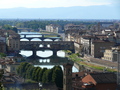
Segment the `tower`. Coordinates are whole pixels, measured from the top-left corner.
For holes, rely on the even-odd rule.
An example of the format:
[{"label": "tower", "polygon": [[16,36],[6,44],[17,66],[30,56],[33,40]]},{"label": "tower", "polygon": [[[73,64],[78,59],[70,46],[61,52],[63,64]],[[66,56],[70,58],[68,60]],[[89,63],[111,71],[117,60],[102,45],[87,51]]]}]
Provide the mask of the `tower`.
[{"label": "tower", "polygon": [[117,60],[118,66],[118,67],[117,70],[118,68],[117,73],[117,80],[118,90],[120,89],[120,50],[119,48],[117,52],[118,52]]},{"label": "tower", "polygon": [[63,74],[63,90],[72,90],[72,68],[73,64],[68,63],[63,65],[64,69]]}]

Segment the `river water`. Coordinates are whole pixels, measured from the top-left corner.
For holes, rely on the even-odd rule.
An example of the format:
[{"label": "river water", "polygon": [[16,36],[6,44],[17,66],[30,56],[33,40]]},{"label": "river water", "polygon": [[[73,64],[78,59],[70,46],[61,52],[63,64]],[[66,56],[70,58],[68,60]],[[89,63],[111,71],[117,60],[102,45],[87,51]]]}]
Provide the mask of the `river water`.
[{"label": "river water", "polygon": [[[53,55],[53,51],[49,50],[43,50],[45,51],[41,50],[43,51],[38,51],[37,50],[36,55],[40,57],[46,58],[48,59],[39,59],[39,62],[48,62],[49,64],[50,60],[50,59],[46,57],[49,57]],[[24,57],[28,57],[32,55],[32,51],[21,50],[19,54],[20,54]],[[35,67],[40,66],[38,67],[44,68],[45,67],[49,69],[55,66],[53,65],[34,65]],[[57,57],[59,57],[64,58],[65,56],[65,52],[61,51],[58,51],[57,53]],[[35,32],[20,32],[22,33],[18,33],[20,34],[39,34]],[[41,37],[41,35],[34,35],[36,36],[32,35],[28,35],[25,37]],[[73,72],[78,72],[78,69],[77,68],[73,66],[72,71]],[[40,39],[36,38],[35,38],[30,41],[42,41]],[[29,41],[26,39],[22,39],[19,41]],[[53,41],[50,39],[46,39],[43,41]],[[54,40],[56,41],[60,40],[58,39]],[[63,68],[63,67],[61,64],[60,66]],[[22,35],[20,36],[23,37]]]}]

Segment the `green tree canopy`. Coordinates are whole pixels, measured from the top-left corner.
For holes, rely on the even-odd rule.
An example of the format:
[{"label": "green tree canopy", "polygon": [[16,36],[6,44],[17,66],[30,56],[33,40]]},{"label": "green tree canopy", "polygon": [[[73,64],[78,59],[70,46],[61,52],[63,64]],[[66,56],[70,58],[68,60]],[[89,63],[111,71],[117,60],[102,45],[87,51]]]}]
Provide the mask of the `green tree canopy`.
[{"label": "green tree canopy", "polygon": [[0,53],[0,57],[6,57],[6,54],[4,53]]}]

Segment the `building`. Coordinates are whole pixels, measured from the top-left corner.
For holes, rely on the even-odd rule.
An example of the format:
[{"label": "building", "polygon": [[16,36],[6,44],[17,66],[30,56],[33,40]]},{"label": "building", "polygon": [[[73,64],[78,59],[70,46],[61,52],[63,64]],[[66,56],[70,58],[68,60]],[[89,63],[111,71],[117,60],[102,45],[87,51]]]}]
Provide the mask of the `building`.
[{"label": "building", "polygon": [[17,69],[20,64],[6,64],[6,66],[5,70],[8,72],[12,73],[17,74]]},{"label": "building", "polygon": [[20,49],[20,35],[11,30],[8,30],[7,33],[6,43],[8,48],[8,52],[12,52],[17,51]]},{"label": "building", "polygon": [[81,53],[82,51],[81,52],[82,48],[82,44],[78,43],[74,43],[75,51],[75,53]]},{"label": "building", "polygon": [[73,90],[84,90],[83,86],[82,88],[83,84],[82,79],[85,75],[87,72],[83,71],[84,72],[78,72],[72,73],[72,86]]},{"label": "building", "polygon": [[118,55],[120,47],[120,45],[119,45],[117,46],[112,47],[113,56],[112,54],[113,58],[113,61],[117,62],[116,61],[118,62]]},{"label": "building", "polygon": [[76,25],[72,24],[68,24],[64,26],[64,29],[65,31],[70,30],[85,30],[86,29],[86,25]]},{"label": "building", "polygon": [[91,55],[96,58],[100,58],[103,57],[104,53],[106,49],[109,49],[115,45],[115,42],[113,42],[106,40],[95,40],[92,42],[91,49]]},{"label": "building", "polygon": [[3,58],[5,59],[0,58],[0,68],[4,69],[5,73],[6,72],[16,73],[18,71],[16,70],[19,65],[20,64],[15,64],[15,60],[14,62],[13,58],[7,57]]},{"label": "building", "polygon": [[108,35],[109,34],[113,34],[113,31],[109,29],[105,29],[101,31],[102,33],[103,34]]},{"label": "building", "polygon": [[82,45],[82,47],[83,47],[81,51],[82,51],[82,53],[89,55],[91,55],[91,48],[92,40],[96,39],[95,38],[94,36],[88,35],[83,35],[85,36],[81,36],[81,41],[80,41]]},{"label": "building", "polygon": [[116,74],[112,73],[91,73],[87,75],[83,78],[82,77],[83,86],[82,87],[86,90],[86,89],[89,90],[116,90],[117,86],[117,79]]},{"label": "building", "polygon": [[5,30],[0,30],[0,52],[2,53],[6,53],[6,39],[4,34],[5,32]]},{"label": "building", "polygon": [[62,32],[62,27],[59,25],[53,24],[49,24],[51,25],[46,25],[46,31],[56,33],[62,33],[63,31]]},{"label": "building", "polygon": [[119,48],[119,46],[113,46],[115,47],[111,47],[111,49],[106,49],[104,53],[104,56],[102,58],[103,60],[107,60],[113,62],[117,62],[118,54],[117,56],[117,51]]},{"label": "building", "polygon": [[112,26],[115,24],[112,22],[99,22],[97,28],[98,26],[98,31],[100,31],[104,29],[109,29],[111,25]]},{"label": "building", "polygon": [[104,53],[104,56],[101,58],[104,60],[113,61],[113,54],[112,49],[106,49]]},{"label": "building", "polygon": [[6,43],[4,42],[0,42],[0,53],[6,53]]}]

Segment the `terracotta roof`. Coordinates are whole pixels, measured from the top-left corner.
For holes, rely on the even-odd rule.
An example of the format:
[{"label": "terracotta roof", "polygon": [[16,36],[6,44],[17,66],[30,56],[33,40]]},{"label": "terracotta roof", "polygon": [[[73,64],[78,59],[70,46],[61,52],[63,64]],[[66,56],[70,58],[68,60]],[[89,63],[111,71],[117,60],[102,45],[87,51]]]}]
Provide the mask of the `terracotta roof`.
[{"label": "terracotta roof", "polygon": [[97,83],[117,83],[117,79],[116,74],[112,73],[92,73],[90,74],[92,77],[96,82]]}]

